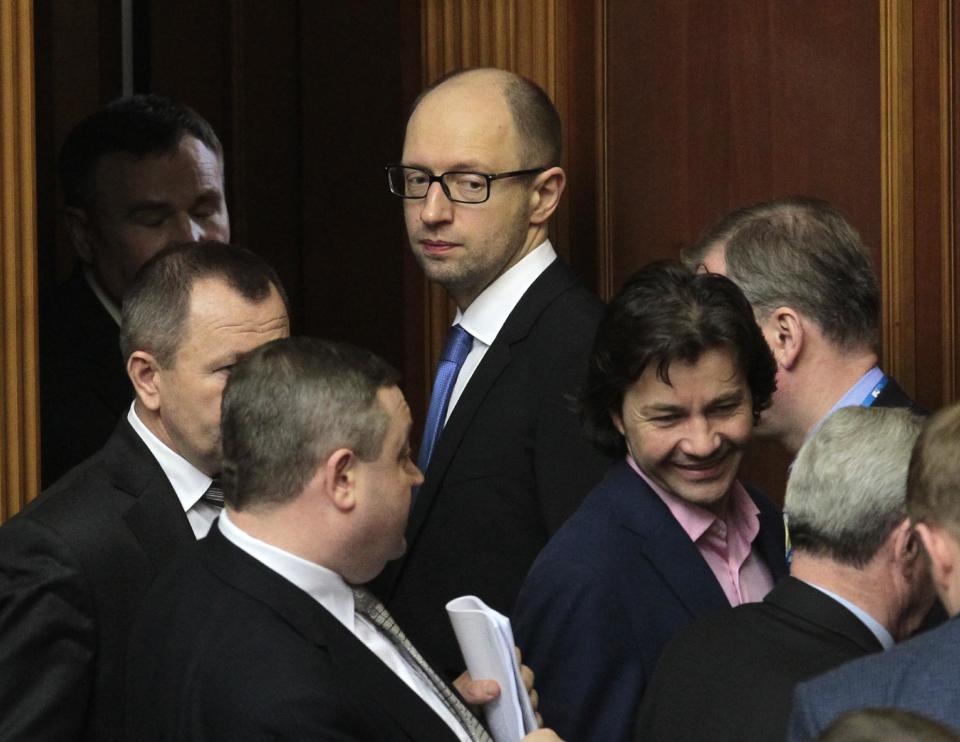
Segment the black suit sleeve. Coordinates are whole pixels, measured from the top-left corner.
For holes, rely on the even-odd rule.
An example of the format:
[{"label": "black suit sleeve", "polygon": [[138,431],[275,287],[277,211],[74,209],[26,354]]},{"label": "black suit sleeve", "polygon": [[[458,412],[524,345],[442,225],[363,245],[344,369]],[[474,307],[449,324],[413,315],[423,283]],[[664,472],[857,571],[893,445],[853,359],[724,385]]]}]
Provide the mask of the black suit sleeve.
[{"label": "black suit sleeve", "polygon": [[79,565],[54,532],[29,517],[19,516],[0,529],[0,692],[0,739],[60,742],[80,737],[92,691],[96,638],[89,596]]}]

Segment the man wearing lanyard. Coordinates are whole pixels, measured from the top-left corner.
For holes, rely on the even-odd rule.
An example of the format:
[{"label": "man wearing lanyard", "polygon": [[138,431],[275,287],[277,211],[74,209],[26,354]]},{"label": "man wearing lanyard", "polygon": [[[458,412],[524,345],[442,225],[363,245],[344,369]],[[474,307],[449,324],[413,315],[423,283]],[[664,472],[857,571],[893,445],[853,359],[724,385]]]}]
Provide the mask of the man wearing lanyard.
[{"label": "man wearing lanyard", "polygon": [[756,434],[779,440],[793,455],[831,412],[847,406],[907,407],[923,413],[891,377],[880,370],[878,357],[880,298],[879,284],[868,252],[856,231],[838,210],[823,200],[804,197],[791,197],[744,207],[728,214],[693,247],[683,253],[686,264],[728,276],[741,288],[753,306],[760,326],[777,362],[777,387],[771,408],[763,413]]}]

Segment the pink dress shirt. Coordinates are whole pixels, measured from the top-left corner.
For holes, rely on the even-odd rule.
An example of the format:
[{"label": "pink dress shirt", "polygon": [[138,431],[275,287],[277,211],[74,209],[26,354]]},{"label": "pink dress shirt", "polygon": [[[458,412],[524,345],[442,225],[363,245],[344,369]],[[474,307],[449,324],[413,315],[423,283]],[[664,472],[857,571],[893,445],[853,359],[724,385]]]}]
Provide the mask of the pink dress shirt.
[{"label": "pink dress shirt", "polygon": [[730,499],[725,518],[720,518],[705,508],[688,502],[667,491],[648,477],[638,466],[632,456],[628,455],[627,460],[632,469],[646,482],[661,499],[697,548],[712,571],[732,606],[759,601],[773,588],[773,578],[768,568],[752,549],[752,543],[759,532],[759,511],[740,482],[735,479],[729,494]]}]

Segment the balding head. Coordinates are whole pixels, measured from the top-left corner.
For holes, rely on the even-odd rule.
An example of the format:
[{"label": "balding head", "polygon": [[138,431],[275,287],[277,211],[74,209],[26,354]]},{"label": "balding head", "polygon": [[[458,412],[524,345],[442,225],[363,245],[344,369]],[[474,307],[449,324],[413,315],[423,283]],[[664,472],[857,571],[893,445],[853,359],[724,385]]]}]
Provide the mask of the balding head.
[{"label": "balding head", "polygon": [[437,94],[444,94],[446,102],[452,102],[459,96],[472,98],[479,94],[500,100],[493,105],[505,105],[513,125],[512,137],[516,137],[517,148],[525,167],[544,166],[559,166],[562,152],[562,134],[560,117],[552,101],[543,89],[531,80],[509,71],[493,68],[477,68],[450,73],[440,78],[422,92],[415,101],[411,111],[411,120],[426,99]]}]

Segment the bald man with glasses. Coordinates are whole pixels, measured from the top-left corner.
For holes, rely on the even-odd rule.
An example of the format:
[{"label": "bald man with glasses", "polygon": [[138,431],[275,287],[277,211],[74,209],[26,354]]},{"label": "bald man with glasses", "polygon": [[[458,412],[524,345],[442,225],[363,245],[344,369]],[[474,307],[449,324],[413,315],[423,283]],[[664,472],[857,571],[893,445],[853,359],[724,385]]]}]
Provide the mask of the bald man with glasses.
[{"label": "bald man with glasses", "polygon": [[547,95],[532,82],[502,70],[475,69],[444,77],[421,94],[408,121],[401,162],[386,166],[389,191],[401,198],[411,250],[427,277],[444,287],[458,309],[437,370],[417,462],[426,477],[414,501],[408,527],[406,556],[390,565],[373,586],[425,655],[451,678],[463,664],[443,608],[448,600],[473,593],[501,612],[509,613],[530,564],[551,535],[576,508],[609,462],[583,439],[572,400],[585,375],[586,361],[603,305],[558,258],[548,238],[548,224],[559,203],[566,177],[560,165],[561,128],[558,113]]}]

